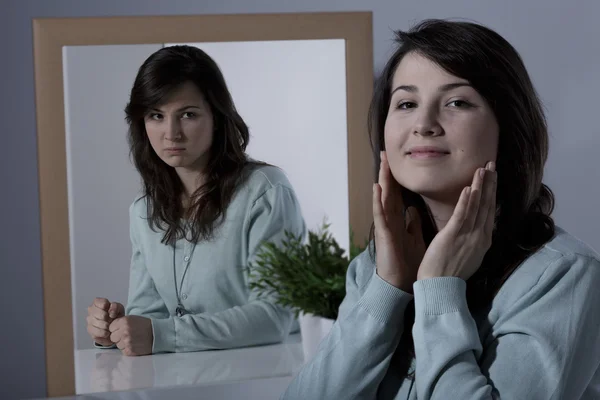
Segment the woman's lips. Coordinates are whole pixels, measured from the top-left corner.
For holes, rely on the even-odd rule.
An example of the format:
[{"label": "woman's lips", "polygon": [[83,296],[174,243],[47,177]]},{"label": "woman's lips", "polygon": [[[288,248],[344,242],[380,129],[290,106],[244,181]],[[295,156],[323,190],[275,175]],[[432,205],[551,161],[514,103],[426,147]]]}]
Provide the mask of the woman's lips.
[{"label": "woman's lips", "polygon": [[451,153],[448,151],[440,147],[426,146],[420,146],[418,147],[414,147],[409,149],[407,153],[411,158],[438,158],[446,156]]},{"label": "woman's lips", "polygon": [[168,153],[173,154],[177,154],[182,152],[186,149],[184,148],[167,148],[164,150]]}]

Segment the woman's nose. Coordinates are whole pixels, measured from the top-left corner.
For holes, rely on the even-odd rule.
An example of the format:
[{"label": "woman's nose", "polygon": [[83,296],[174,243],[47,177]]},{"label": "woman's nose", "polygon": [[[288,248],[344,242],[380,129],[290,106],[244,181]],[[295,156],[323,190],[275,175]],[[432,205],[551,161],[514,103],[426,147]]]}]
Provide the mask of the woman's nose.
[{"label": "woman's nose", "polygon": [[167,140],[174,141],[180,140],[182,136],[181,128],[181,124],[180,124],[178,119],[174,118],[172,119],[171,119],[167,122],[166,127],[165,137]]},{"label": "woman's nose", "polygon": [[438,121],[437,116],[435,112],[431,110],[424,110],[422,114],[418,118],[417,122],[415,124],[413,131],[414,134],[422,136],[437,136],[441,135],[443,131]]}]

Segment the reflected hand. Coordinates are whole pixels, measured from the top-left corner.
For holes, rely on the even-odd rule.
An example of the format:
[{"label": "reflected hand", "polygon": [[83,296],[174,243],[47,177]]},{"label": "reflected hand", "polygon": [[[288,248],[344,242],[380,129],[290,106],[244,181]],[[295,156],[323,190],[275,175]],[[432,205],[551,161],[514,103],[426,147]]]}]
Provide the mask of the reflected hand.
[{"label": "reflected hand", "polygon": [[153,338],[152,324],[149,318],[138,316],[125,316],[116,319],[109,325],[110,335],[110,340],[117,345],[124,355],[133,356],[147,355],[152,353]]},{"label": "reflected hand", "polygon": [[111,303],[105,298],[95,298],[92,305],[88,307],[87,326],[87,331],[96,343],[103,346],[110,346],[114,344],[110,339],[109,325],[114,319],[124,315],[124,306],[119,303]]},{"label": "reflected hand", "polygon": [[96,357],[95,362],[90,374],[90,388],[92,392],[100,392],[111,391],[113,390],[112,379],[113,370],[117,367],[118,360],[120,359],[120,355],[110,351],[108,352],[96,353]]},{"label": "reflected hand", "polygon": [[111,372],[111,384],[112,390],[118,391],[122,391],[141,388],[150,387],[154,386],[155,373],[154,372],[153,359],[149,357],[136,358],[121,356],[116,366]]},{"label": "reflected hand", "polygon": [[497,176],[494,162],[489,162],[485,168],[477,168],[471,186],[465,188],[461,194],[453,213],[447,224],[435,237],[427,249],[418,272],[418,280],[436,277],[457,277],[467,280],[478,270],[485,255],[491,246],[496,210],[496,198]]},{"label": "reflected hand", "polygon": [[419,266],[425,250],[425,245],[422,234],[420,215],[414,207],[409,207],[406,211],[406,220],[404,213],[404,205],[400,186],[391,173],[386,153],[382,150],[378,183],[374,184],[373,193],[373,213],[375,228],[376,260],[377,274],[384,280],[408,293],[412,293],[412,286],[416,279]]}]

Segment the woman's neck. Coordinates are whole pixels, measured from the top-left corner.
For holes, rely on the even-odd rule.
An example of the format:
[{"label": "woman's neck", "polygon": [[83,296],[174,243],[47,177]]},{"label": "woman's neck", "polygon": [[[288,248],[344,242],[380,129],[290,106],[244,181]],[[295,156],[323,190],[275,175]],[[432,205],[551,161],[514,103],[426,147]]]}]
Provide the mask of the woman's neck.
[{"label": "woman's neck", "polygon": [[176,171],[182,183],[184,190],[182,194],[184,206],[187,208],[188,203],[192,196],[205,182],[205,176],[203,172],[196,170],[180,168],[176,168]]},{"label": "woman's neck", "polygon": [[457,201],[452,201],[436,200],[424,197],[423,198],[429,209],[436,226],[438,232],[442,230],[446,225],[451,217],[454,211]]}]

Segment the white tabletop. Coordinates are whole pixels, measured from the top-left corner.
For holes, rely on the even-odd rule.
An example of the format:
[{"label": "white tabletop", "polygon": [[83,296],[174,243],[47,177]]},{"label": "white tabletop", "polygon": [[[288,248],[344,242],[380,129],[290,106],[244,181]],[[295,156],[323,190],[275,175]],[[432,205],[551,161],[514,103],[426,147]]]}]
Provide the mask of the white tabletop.
[{"label": "white tabletop", "polygon": [[55,398],[51,400],[163,400],[167,399],[180,400],[279,400],[293,378],[289,376],[285,377],[267,378],[233,382],[188,386],[179,386],[160,388],[148,388],[129,391],[109,392]]},{"label": "white tabletop", "polygon": [[[231,390],[242,387],[259,387],[261,382],[272,385],[275,392],[283,390],[285,386],[303,365],[303,354],[300,334],[293,334],[284,343],[271,345],[225,350],[184,353],[173,353],[134,357],[123,356],[118,349],[103,350],[99,349],[77,350],[75,356],[76,378],[76,391],[77,395],[101,392],[173,387],[183,385],[208,385],[204,390]],[[195,395],[199,398],[200,393],[196,388]],[[233,383],[230,387],[223,383]],[[249,382],[239,386],[242,381]]]}]

